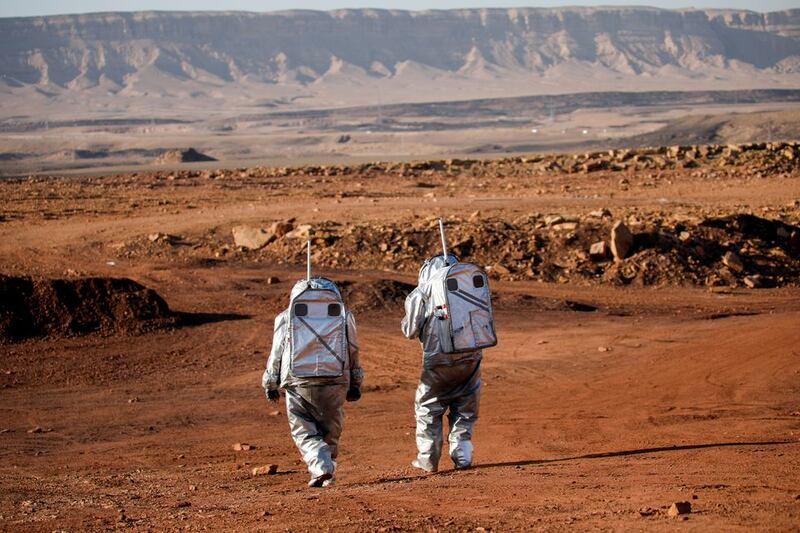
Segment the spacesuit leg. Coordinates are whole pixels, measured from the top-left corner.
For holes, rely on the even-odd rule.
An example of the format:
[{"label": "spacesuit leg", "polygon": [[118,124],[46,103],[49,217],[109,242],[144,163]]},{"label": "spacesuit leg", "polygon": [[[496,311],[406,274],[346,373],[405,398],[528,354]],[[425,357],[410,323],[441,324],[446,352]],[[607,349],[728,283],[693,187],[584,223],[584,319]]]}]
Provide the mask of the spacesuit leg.
[{"label": "spacesuit leg", "polygon": [[338,452],[338,441],[343,427],[343,405],[346,393],[346,386],[324,386],[294,387],[286,390],[287,416],[293,440],[298,448],[312,478],[318,478],[324,475],[332,476],[336,467],[335,459]]},{"label": "spacesuit leg", "polygon": [[450,400],[448,417],[449,425],[449,432],[448,439],[450,456],[456,468],[466,468],[471,466],[473,458],[473,446],[471,441],[473,428],[478,417],[479,409],[481,380],[479,362],[477,366],[463,385],[460,395]]},{"label": "spacesuit leg", "polygon": [[437,396],[437,389],[435,379],[436,375],[428,370],[423,368],[422,376],[416,392],[415,405],[416,429],[416,441],[418,452],[415,466],[419,467],[430,472],[438,471],[438,464],[441,453],[443,437],[442,432],[442,418],[445,408]]}]

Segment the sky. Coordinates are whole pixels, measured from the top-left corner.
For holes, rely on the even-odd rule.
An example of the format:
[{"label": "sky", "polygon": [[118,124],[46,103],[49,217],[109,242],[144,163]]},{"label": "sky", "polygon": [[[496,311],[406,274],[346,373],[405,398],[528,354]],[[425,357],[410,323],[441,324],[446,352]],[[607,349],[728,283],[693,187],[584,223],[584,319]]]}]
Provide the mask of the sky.
[{"label": "sky", "polygon": [[0,17],[11,17],[107,11],[171,10],[222,10],[271,11],[291,9],[304,9],[327,10],[366,7],[413,10],[482,7],[550,7],[569,5],[648,5],[665,8],[683,8],[688,7],[746,9],[761,11],[770,11],[800,8],[800,0],[693,0],[688,1],[644,0],[574,0],[570,1],[550,0],[446,0],[435,2],[420,0],[255,0],[77,0],[70,1],[47,0],[0,0]]}]

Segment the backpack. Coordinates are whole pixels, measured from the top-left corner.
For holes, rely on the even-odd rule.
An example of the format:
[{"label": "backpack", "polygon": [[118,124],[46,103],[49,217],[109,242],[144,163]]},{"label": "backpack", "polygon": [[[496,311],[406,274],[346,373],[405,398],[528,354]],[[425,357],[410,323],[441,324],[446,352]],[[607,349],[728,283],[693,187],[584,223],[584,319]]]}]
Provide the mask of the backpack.
[{"label": "backpack", "polygon": [[443,353],[458,353],[475,351],[497,345],[497,338],[494,324],[492,303],[487,274],[482,268],[470,263],[457,262],[437,270],[430,276],[431,296],[434,307],[434,315],[431,319],[436,320],[439,325],[439,338]]},{"label": "backpack", "polygon": [[306,378],[318,378],[339,377],[343,375],[348,355],[347,338],[346,311],[342,297],[335,283],[325,278],[312,278],[298,283],[292,293],[289,311],[291,371],[294,376]]}]

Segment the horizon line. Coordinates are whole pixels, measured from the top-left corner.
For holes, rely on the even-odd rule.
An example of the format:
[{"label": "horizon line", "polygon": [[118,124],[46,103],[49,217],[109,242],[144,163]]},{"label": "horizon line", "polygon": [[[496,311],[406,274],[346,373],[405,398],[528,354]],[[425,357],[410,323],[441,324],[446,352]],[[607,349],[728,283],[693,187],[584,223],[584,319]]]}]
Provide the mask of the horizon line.
[{"label": "horizon line", "polygon": [[520,6],[498,7],[481,7],[414,9],[405,9],[374,7],[347,7],[327,10],[319,9],[286,9],[257,11],[249,10],[203,9],[199,10],[185,9],[159,9],[92,11],[56,13],[36,15],[6,16],[0,16],[0,20],[7,19],[23,19],[57,17],[67,17],[118,14],[169,14],[192,13],[225,14],[251,14],[258,15],[292,13],[332,13],[352,11],[368,11],[416,13],[464,11],[490,11],[535,10],[548,11],[578,9],[607,10],[640,9],[674,12],[689,12],[693,11],[706,12],[722,12],[767,14],[800,11],[800,7],[795,7],[770,11],[764,11],[753,9],[709,7],[694,7],[690,6],[673,8],[668,8],[642,4],[618,5],[585,5],[575,4],[560,6]]}]

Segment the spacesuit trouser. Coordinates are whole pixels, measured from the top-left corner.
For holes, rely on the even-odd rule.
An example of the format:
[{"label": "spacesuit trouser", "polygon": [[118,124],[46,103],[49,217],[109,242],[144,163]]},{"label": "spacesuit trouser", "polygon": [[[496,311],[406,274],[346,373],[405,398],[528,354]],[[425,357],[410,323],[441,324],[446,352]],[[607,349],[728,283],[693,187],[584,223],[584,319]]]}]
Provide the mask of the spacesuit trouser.
[{"label": "spacesuit trouser", "polygon": [[344,419],[344,411],[343,406],[346,398],[347,385],[297,386],[286,389],[287,416],[292,437],[313,479],[325,474],[334,474],[338,450],[338,442],[342,432]]},{"label": "spacesuit trouser", "polygon": [[450,456],[457,468],[469,467],[472,463],[473,447],[471,441],[473,427],[478,417],[481,381],[480,376],[480,361],[473,360],[454,365],[442,365],[429,368],[423,368],[415,399],[417,458],[418,464],[431,471],[437,471],[443,443],[443,430],[442,419],[444,414],[448,409],[449,434],[448,438]]}]

